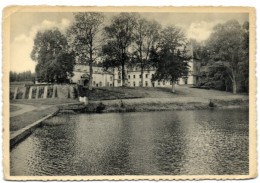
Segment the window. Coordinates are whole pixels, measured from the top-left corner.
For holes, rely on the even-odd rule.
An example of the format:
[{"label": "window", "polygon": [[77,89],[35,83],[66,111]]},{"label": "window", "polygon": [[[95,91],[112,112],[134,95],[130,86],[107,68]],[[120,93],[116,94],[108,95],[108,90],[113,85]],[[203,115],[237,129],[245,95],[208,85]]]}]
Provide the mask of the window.
[{"label": "window", "polygon": [[118,78],[121,79],[121,77],[122,76],[118,75]]},{"label": "window", "polygon": [[134,80],[133,85],[135,88],[135,82]]},{"label": "window", "polygon": [[130,75],[128,75],[128,79],[130,79]]},{"label": "window", "polygon": [[112,76],[110,76],[110,81],[112,81]]},{"label": "window", "polygon": [[163,85],[165,85],[165,81],[163,81]]},{"label": "window", "polygon": [[142,82],[140,80],[139,85],[140,86],[142,86]]},{"label": "window", "polygon": [[122,83],[121,82],[121,80],[118,80],[118,84]]},{"label": "window", "polygon": [[160,83],[158,80],[158,85],[159,87]]},{"label": "window", "polygon": [[133,78],[135,78],[135,75],[133,75]]},{"label": "window", "polygon": [[154,74],[152,74],[152,80],[154,78]]},{"label": "window", "polygon": [[143,76],[139,75],[140,78],[143,78],[141,77]]},{"label": "window", "polygon": [[146,78],[148,78],[148,74],[146,74]]},{"label": "window", "polygon": [[148,82],[146,81],[145,80],[145,85],[148,86]]}]

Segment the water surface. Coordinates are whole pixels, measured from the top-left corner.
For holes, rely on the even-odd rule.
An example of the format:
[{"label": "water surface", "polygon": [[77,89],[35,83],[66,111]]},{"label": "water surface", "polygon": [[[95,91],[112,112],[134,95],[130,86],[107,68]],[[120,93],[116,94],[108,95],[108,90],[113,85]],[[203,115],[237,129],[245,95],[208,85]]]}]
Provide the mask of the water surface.
[{"label": "water surface", "polygon": [[45,122],[44,126],[39,128],[25,140],[12,149],[11,154],[11,175],[123,175],[215,175],[248,174],[249,165],[248,150],[248,110],[212,110],[190,111],[176,111],[129,113],[87,114],[67,115],[60,115]]}]

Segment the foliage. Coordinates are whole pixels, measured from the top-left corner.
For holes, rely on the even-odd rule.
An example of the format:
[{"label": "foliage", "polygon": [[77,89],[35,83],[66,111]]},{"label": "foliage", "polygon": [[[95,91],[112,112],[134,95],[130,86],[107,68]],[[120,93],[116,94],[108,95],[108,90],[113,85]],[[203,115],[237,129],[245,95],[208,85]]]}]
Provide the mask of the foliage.
[{"label": "foliage", "polygon": [[209,67],[209,72],[208,76],[209,80],[208,79],[207,86],[209,86],[211,88],[217,89],[219,90],[230,91],[232,87],[231,88],[232,83],[229,77],[228,76],[228,71],[226,67],[222,64],[214,64]]},{"label": "foliage", "polygon": [[199,60],[201,65],[201,66],[205,66],[209,63],[208,62],[212,60],[210,56],[210,53],[208,48],[205,44],[205,42],[198,42],[197,40],[193,39],[192,38],[189,42],[189,43],[192,47],[192,55],[195,60]]},{"label": "foliage", "polygon": [[153,47],[158,43],[159,37],[159,32],[161,27],[159,23],[155,21],[149,21],[141,17],[138,17],[137,22],[137,24],[135,28],[134,35],[135,40],[132,48],[134,51],[133,55],[132,64],[133,64],[141,69],[141,83],[143,87],[143,73],[145,69],[149,69],[151,66],[151,62],[149,62],[149,55],[152,48]]},{"label": "foliage", "polygon": [[30,71],[26,71],[19,73],[12,71],[10,71],[10,82],[23,81],[34,81],[35,79],[35,73],[33,73]]},{"label": "foliage", "polygon": [[72,49],[75,53],[76,57],[78,63],[89,64],[90,68],[90,74],[89,89],[92,89],[92,79],[93,71],[92,67],[98,56],[99,49],[100,47],[98,38],[97,38],[100,31],[100,27],[104,20],[104,17],[102,13],[89,12],[85,13],[81,12],[79,13],[75,13],[74,16],[75,21],[74,22],[67,32],[67,36]]},{"label": "foliage", "polygon": [[249,23],[247,20],[245,23],[244,21],[243,28],[244,29],[243,36],[242,48],[243,50],[243,59],[238,65],[240,72],[240,73],[242,76],[241,84],[242,86],[243,91],[248,92],[249,92]]},{"label": "foliage", "polygon": [[187,53],[185,45],[185,37],[181,29],[177,27],[171,26],[169,26],[164,29],[163,29],[161,34],[160,37],[159,48],[156,52],[156,49],[154,47],[151,51],[151,59],[154,63],[154,67],[156,68],[156,72],[154,76],[153,80],[170,80],[173,84],[173,88],[175,83],[180,77],[184,77],[188,75],[189,69]]},{"label": "foliage", "polygon": [[112,17],[111,21],[109,25],[104,27],[104,43],[105,43],[102,47],[102,51],[104,58],[104,67],[107,68],[111,67],[114,68],[116,67],[120,69],[121,68],[122,79],[123,81],[123,85],[126,85],[125,80],[126,80],[125,71],[125,67],[129,62],[131,56],[129,52],[129,48],[132,43],[133,43],[134,39],[134,30],[136,26],[136,21],[137,15],[134,13],[120,13],[119,15]]},{"label": "foliage", "polygon": [[52,30],[47,30],[43,32],[38,32],[34,40],[34,45],[31,54],[31,59],[37,62],[36,69],[36,74],[38,82],[48,82],[52,83],[55,82],[59,83],[68,82],[69,77],[73,76],[73,67],[75,63],[74,60],[74,56],[73,52],[69,53],[67,48],[68,44],[66,39],[57,28]]},{"label": "foliage", "polygon": [[241,71],[241,67],[238,66],[245,63],[249,61],[246,58],[245,51],[245,45],[249,42],[245,40],[244,32],[246,31],[242,28],[242,27],[237,20],[230,20],[223,24],[219,24],[215,26],[213,32],[210,37],[208,41],[208,47],[211,53],[211,56],[213,60],[225,62],[224,66],[226,67],[226,71],[225,71],[232,82],[233,89],[233,93],[237,93],[237,84],[239,76]]}]

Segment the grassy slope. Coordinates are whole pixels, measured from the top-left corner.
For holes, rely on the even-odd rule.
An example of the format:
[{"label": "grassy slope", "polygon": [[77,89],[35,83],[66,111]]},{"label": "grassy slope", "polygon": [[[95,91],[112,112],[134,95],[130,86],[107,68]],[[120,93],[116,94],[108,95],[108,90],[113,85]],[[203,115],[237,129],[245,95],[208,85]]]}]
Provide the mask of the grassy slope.
[{"label": "grassy slope", "polygon": [[[209,100],[212,100],[217,107],[248,105],[248,95],[238,94],[240,95],[234,95],[231,93],[213,90],[205,90],[180,86],[176,88],[176,93],[171,93],[171,88],[138,88],[140,87],[133,88],[129,87],[123,88],[122,87],[116,88],[95,88],[90,92],[86,92],[91,104],[86,108],[86,112],[96,112],[97,107],[101,101],[106,106],[103,112],[123,112],[169,110],[205,109],[209,108]],[[10,130],[14,131],[24,127],[32,123],[53,112],[57,109],[57,105],[72,103],[78,102],[76,100],[68,99],[49,98],[49,99],[15,100],[9,101],[13,104],[23,104],[36,106],[48,106],[44,109],[38,109],[10,118]]]},{"label": "grassy slope", "polygon": [[10,131],[15,131],[27,126],[44,117],[48,115],[57,110],[59,105],[78,102],[76,100],[68,99],[60,99],[56,98],[54,99],[48,98],[50,99],[35,99],[29,100],[25,99],[13,100],[10,101],[11,103],[10,107],[14,112],[13,107],[17,107],[16,106],[12,106],[12,104],[20,104],[31,105],[39,108],[32,111],[24,113],[20,115],[13,117],[10,118]]}]

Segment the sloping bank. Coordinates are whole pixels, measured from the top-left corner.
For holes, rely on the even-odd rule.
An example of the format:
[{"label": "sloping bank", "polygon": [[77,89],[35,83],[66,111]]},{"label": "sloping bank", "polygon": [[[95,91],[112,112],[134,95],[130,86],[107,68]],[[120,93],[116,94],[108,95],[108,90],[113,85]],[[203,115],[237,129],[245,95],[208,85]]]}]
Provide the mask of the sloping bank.
[{"label": "sloping bank", "polygon": [[80,112],[92,113],[99,112],[105,112],[103,113],[112,112],[131,112],[154,111],[177,110],[196,110],[201,109],[224,108],[248,108],[249,104],[248,96],[228,96],[230,97],[222,96],[212,97],[211,99],[199,97],[190,97],[168,98],[147,98],[131,99],[113,100],[91,101],[89,103],[86,107],[80,109]]},{"label": "sloping bank", "polygon": [[[54,116],[59,112],[61,113],[66,112],[70,112],[72,111],[86,113],[95,113],[122,112],[131,112],[154,111],[177,110],[196,110],[201,109],[224,108],[248,108],[249,104],[248,96],[231,96],[227,97],[225,96],[221,97],[219,96],[217,97],[212,97],[211,99],[199,97],[190,97],[168,98],[146,98],[132,99],[112,100],[90,101],[88,105],[83,104],[78,102],[56,106],[49,108],[52,112],[48,115],[43,117],[35,122],[30,122],[30,124],[24,125],[26,127],[21,126],[17,126],[17,131],[11,133],[10,142],[10,146],[11,148],[16,144],[23,140],[23,139],[34,131],[34,129],[41,125],[43,121]],[[32,114],[30,111],[30,115],[32,118]]]},{"label": "sloping bank", "polygon": [[42,108],[38,106],[38,109],[33,110],[17,116],[13,117],[10,118],[10,146],[11,148],[21,141],[29,135],[37,128],[42,125],[43,122],[59,113],[59,112],[62,108],[67,107],[74,106],[74,110],[75,109],[79,110],[82,109],[82,103],[78,102],[75,102],[71,103],[67,103],[55,105],[46,106],[42,107]]}]

